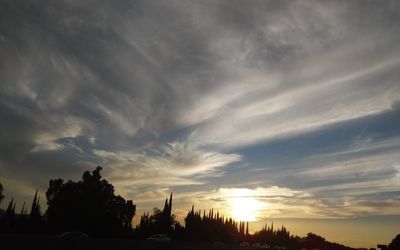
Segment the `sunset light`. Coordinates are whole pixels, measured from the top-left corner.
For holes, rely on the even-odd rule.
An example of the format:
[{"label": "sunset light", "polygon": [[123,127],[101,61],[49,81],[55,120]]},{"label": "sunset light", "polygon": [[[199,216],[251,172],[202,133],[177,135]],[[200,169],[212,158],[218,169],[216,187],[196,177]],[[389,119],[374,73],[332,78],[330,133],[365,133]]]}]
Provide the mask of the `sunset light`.
[{"label": "sunset light", "polygon": [[[321,0],[59,0],[0,0],[0,243],[0,249],[65,249],[63,238],[90,238],[78,249],[150,249],[153,241],[171,242],[169,250],[240,249],[244,246],[274,250],[328,249],[343,250],[374,249],[400,250],[400,0],[375,1]],[[116,240],[108,245],[100,243],[100,238]]]},{"label": "sunset light", "polygon": [[262,203],[255,198],[251,196],[252,194],[251,190],[247,189],[232,189],[232,197],[228,197],[228,203],[230,207],[232,218],[238,221],[255,221],[259,214],[262,207]]}]

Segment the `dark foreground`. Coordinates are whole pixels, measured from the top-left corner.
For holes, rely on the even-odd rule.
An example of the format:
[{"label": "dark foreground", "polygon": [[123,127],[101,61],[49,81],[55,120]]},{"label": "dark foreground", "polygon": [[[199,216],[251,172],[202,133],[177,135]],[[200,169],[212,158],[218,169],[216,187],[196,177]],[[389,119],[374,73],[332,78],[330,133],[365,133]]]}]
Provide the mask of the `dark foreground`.
[{"label": "dark foreground", "polygon": [[158,250],[156,249],[165,250],[242,250],[246,250],[259,249],[261,248],[243,247],[219,243],[205,243],[183,242],[154,242],[142,240],[122,239],[100,239],[92,238],[75,240],[58,238],[49,236],[27,235],[0,235],[0,250],[48,250],[52,249],[67,250],[112,250]]}]

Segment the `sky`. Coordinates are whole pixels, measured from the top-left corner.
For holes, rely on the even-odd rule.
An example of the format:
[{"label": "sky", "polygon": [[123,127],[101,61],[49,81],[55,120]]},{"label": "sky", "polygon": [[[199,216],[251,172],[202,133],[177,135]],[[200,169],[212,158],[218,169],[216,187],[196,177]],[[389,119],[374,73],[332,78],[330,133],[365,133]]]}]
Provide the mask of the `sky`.
[{"label": "sky", "polygon": [[[36,188],[42,195],[42,207],[45,202],[44,193],[51,178],[58,178],[78,180],[84,171],[103,165],[102,175],[114,185],[118,194],[134,201],[138,209],[137,220],[141,213],[163,205],[163,201],[172,191],[174,195],[174,211],[181,221],[193,203],[196,209],[216,209],[228,216],[250,220],[252,231],[258,230],[265,223],[285,224],[291,232],[302,236],[311,231],[318,233],[330,240],[354,246],[376,247],[376,243],[389,243],[400,230],[400,31],[400,1],[275,1],[199,0],[183,1],[165,0],[143,1],[69,0],[51,1],[2,0],[0,7],[0,178],[6,196],[2,206],[13,196],[20,203],[31,200]],[[250,211],[247,217],[236,210]]]}]

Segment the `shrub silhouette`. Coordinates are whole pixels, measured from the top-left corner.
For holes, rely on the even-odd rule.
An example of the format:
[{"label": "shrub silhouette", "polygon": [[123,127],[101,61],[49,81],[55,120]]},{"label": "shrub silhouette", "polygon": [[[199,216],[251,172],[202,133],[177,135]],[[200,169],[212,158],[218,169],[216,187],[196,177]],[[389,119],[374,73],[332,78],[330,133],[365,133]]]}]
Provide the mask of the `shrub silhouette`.
[{"label": "shrub silhouette", "polygon": [[48,208],[46,213],[49,226],[52,232],[75,231],[81,231],[96,236],[103,236],[120,235],[128,233],[132,230],[131,220],[135,214],[136,207],[131,200],[127,200],[114,194],[114,186],[100,176],[101,167],[97,167],[91,174],[88,170],[84,173],[81,181],[75,182],[70,180],[66,183],[61,179],[50,180],[48,189],[46,193]]}]

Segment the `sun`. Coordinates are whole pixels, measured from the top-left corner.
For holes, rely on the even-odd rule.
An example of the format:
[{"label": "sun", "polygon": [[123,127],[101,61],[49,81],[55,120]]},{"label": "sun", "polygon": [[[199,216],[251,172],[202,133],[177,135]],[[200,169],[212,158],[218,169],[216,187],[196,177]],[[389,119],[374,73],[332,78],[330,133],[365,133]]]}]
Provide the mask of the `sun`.
[{"label": "sun", "polygon": [[255,221],[262,207],[262,203],[252,196],[252,192],[248,189],[233,189],[231,195],[228,199],[228,203],[230,207],[231,215],[235,220],[240,221]]}]

